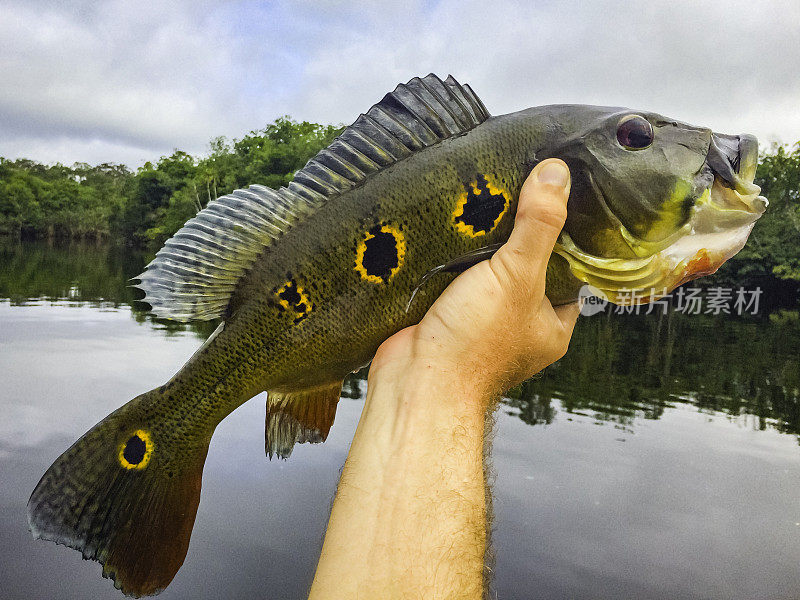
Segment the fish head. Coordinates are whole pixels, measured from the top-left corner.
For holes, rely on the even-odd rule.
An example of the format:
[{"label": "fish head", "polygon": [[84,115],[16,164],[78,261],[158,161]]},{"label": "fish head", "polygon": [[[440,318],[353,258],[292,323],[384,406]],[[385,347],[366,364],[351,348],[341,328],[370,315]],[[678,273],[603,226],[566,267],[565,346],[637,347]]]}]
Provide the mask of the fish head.
[{"label": "fish head", "polygon": [[574,276],[602,292],[611,301],[631,302],[631,292],[639,292],[633,300],[641,304],[666,294],[685,282],[714,272],[743,247],[755,223],[768,205],[754,181],[758,157],[758,143],[753,135],[725,135],[668,118],[658,114],[617,108],[584,107],[571,111],[563,108],[564,117],[553,127],[560,139],[546,155],[562,158],[569,165],[573,178],[566,222],[555,251],[566,259]]}]

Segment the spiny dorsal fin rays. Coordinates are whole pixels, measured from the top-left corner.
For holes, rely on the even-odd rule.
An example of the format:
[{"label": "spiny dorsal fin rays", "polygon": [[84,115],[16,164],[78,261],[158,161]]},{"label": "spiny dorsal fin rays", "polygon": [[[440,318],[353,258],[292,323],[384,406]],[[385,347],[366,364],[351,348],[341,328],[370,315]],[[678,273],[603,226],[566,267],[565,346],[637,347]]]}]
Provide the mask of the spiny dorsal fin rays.
[{"label": "spiny dorsal fin rays", "polygon": [[340,136],[328,147],[332,150],[330,156],[343,164],[346,168],[359,174],[362,178],[373,172],[380,170],[380,165],[368,156],[361,152],[346,141]]},{"label": "spiny dorsal fin rays", "polygon": [[[459,118],[447,104],[443,102],[435,90],[435,86],[430,86],[420,79],[414,79],[407,84],[408,91],[420,100],[425,110],[421,116],[426,122],[440,137],[445,138],[462,129],[459,123]],[[417,108],[412,109],[417,112]]]},{"label": "spiny dorsal fin rays", "polygon": [[325,200],[325,196],[318,192],[301,184],[297,181],[292,181],[287,188],[280,188],[280,195],[287,196],[289,200],[293,200],[310,208],[315,209],[323,204]]},{"label": "spiny dorsal fin rays", "polygon": [[195,319],[207,320],[221,317],[237,284],[262,253],[296,223],[331,199],[361,184],[372,175],[439,141],[470,130],[489,118],[485,108],[469,86],[462,86],[451,76],[444,81],[431,74],[402,84],[363,114],[325,149],[321,151],[300,170],[289,185],[276,191],[257,184],[231,193],[211,202],[170,239],[138,278],[138,286],[145,291],[145,302],[149,303],[157,316],[184,321]]}]

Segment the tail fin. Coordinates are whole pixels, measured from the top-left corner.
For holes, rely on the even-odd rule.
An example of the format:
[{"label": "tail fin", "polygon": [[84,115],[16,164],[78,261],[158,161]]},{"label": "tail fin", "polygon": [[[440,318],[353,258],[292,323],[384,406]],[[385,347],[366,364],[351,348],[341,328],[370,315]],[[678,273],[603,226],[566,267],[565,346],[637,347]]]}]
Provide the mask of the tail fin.
[{"label": "tail fin", "polygon": [[158,593],[168,585],[184,561],[200,497],[202,472],[211,435],[195,440],[179,427],[168,427],[154,419],[155,407],[152,399],[159,394],[155,390],[136,398],[98,423],[59,457],[43,476],[33,492],[28,504],[29,526],[35,538],[50,540],[81,551],[84,558],[98,560],[103,566],[103,576],[114,580],[115,586],[128,595],[139,596]]}]

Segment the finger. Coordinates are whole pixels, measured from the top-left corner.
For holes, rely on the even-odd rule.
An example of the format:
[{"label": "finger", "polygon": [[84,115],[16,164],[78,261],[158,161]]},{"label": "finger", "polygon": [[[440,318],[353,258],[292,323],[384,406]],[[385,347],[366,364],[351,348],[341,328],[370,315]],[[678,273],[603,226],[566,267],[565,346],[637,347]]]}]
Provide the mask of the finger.
[{"label": "finger", "polygon": [[536,166],[524,183],[520,194],[514,228],[508,241],[497,253],[498,257],[511,276],[529,282],[540,282],[542,293],[547,262],[566,219],[566,207],[570,186],[570,175],[566,164],[558,159],[547,159]]},{"label": "finger", "polygon": [[571,338],[578,318],[580,314],[580,310],[581,306],[579,302],[574,302],[569,304],[554,307],[554,311],[556,315],[561,322],[566,340],[567,344]]}]

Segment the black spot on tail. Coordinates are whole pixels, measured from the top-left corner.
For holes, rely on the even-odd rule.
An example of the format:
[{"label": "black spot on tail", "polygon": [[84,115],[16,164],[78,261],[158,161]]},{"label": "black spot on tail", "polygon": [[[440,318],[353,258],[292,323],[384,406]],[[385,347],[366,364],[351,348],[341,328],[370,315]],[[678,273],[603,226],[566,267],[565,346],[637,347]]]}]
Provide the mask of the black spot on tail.
[{"label": "black spot on tail", "polygon": [[[200,496],[202,473],[211,432],[197,443],[186,444],[187,438],[168,432],[160,437],[146,425],[155,415],[149,408],[154,397],[161,399],[161,394],[154,390],[131,401],[101,421],[59,457],[43,476],[28,501],[28,522],[34,537],[53,541],[79,550],[85,559],[93,559],[102,563],[104,576],[111,578],[125,594],[137,597],[158,593],[172,580],[185,558]],[[170,456],[181,457],[177,460],[168,460]]]},{"label": "black spot on tail", "polygon": [[480,175],[475,183],[467,186],[466,196],[461,213],[455,216],[455,222],[462,225],[474,236],[480,235],[490,232],[494,227],[498,219],[507,207],[508,201],[505,195],[497,190],[493,193],[489,188],[488,182],[485,176]]},{"label": "black spot on tail", "polygon": [[123,452],[123,456],[128,463],[135,465],[141,463],[144,458],[147,448],[146,442],[137,435],[133,435],[126,443]]},{"label": "black spot on tail", "polygon": [[397,241],[394,235],[390,232],[382,230],[381,226],[377,226],[369,231],[371,237],[365,241],[365,248],[362,262],[364,269],[369,276],[376,277],[386,281],[391,275],[393,270],[399,266],[399,259]]}]

